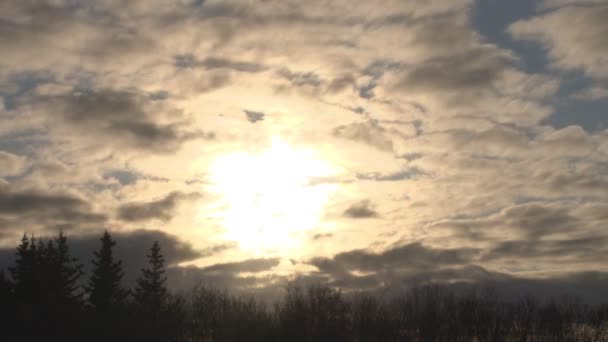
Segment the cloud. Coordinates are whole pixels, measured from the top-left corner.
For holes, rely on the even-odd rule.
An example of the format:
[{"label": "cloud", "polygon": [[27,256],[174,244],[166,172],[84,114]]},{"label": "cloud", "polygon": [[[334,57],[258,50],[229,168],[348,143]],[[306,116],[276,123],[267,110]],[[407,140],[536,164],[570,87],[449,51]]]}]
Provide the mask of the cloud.
[{"label": "cloud", "polygon": [[388,131],[375,120],[369,120],[364,122],[357,122],[346,125],[335,127],[332,134],[337,137],[351,140],[364,143],[386,152],[393,152],[393,145],[392,138],[388,135]]},{"label": "cloud", "polygon": [[311,259],[307,263],[314,266],[319,270],[319,274],[328,277],[331,282],[346,288],[379,288],[383,282],[408,279],[425,278],[424,273],[429,272],[436,274],[442,270],[448,270],[467,265],[477,257],[479,251],[472,248],[463,248],[443,249],[428,247],[418,242],[415,242],[378,253],[364,250],[356,250],[340,253],[331,258],[319,257]]},{"label": "cloud", "polygon": [[375,209],[375,205],[369,200],[364,200],[354,204],[347,208],[344,212],[344,216],[350,218],[361,219],[370,218],[374,218],[379,216],[378,212]]},{"label": "cloud", "polygon": [[201,250],[200,255],[202,257],[209,257],[214,256],[221,253],[225,251],[234,249],[238,247],[238,244],[234,242],[230,243],[228,243],[220,244],[205,248],[206,249]]},{"label": "cloud", "polygon": [[472,218],[457,218],[440,220],[429,225],[431,229],[447,229],[451,231],[457,236],[465,236],[478,241],[490,240],[500,237],[504,238],[504,233],[508,232],[513,236],[518,236],[530,240],[554,236],[573,231],[577,228],[582,229],[582,219],[573,210],[563,203],[556,203],[537,201],[531,201],[527,203],[509,206],[498,211]]},{"label": "cloud", "polygon": [[278,265],[280,260],[277,258],[262,258],[260,259],[251,259],[239,262],[226,263],[209,266],[201,269],[202,272],[217,273],[229,273],[227,274],[248,272],[254,273],[266,271]]},{"label": "cloud", "polygon": [[514,240],[502,241],[484,253],[483,260],[488,261],[502,259],[514,261],[524,259],[544,259],[552,262],[561,261],[594,260],[604,260],[608,255],[607,243],[608,237],[604,236],[586,236],[581,238],[541,240],[534,239],[530,240]]},{"label": "cloud", "polygon": [[387,174],[373,173],[361,174],[357,174],[357,179],[361,180],[376,181],[382,182],[386,181],[391,182],[396,182],[414,178],[426,174],[417,167],[412,167],[403,170],[392,173]]},{"label": "cloud", "polygon": [[509,208],[503,211],[501,216],[505,221],[505,223],[525,233],[531,237],[539,237],[544,235],[553,234],[563,231],[567,231],[572,230],[579,225],[578,219],[562,208],[546,206],[534,203],[516,206]]},{"label": "cloud", "polygon": [[[527,20],[520,20],[509,27],[510,34],[517,39],[537,41],[543,44],[547,50],[554,67],[564,70],[582,70],[591,78],[608,78],[608,62],[605,57],[608,53],[608,43],[605,38],[608,34],[608,24],[605,19],[608,15],[608,5],[604,2],[588,1],[581,6],[573,5],[560,7],[553,11]],[[576,25],[564,25],[565,22],[576,23]]]},{"label": "cloud", "polygon": [[406,89],[428,91],[456,91],[461,94],[465,94],[469,91],[479,92],[485,89],[501,78],[504,71],[513,59],[497,50],[487,48],[476,48],[446,56],[433,57],[422,63],[406,69],[403,77],[398,86]]},{"label": "cloud", "polygon": [[[557,297],[566,294],[575,295],[588,302],[593,303],[608,298],[601,289],[608,283],[608,275],[600,272],[574,272],[557,275],[537,277],[521,277],[489,270],[474,264],[484,252],[480,249],[470,248],[432,248],[416,242],[377,253],[361,250],[340,253],[330,258],[314,258],[307,262],[319,269],[318,273],[310,276],[314,278],[320,278],[344,289],[365,289],[381,291],[381,293],[399,293],[406,287],[431,283],[440,283],[458,290],[472,285],[479,287],[491,288],[503,296],[514,299],[531,294],[540,298]],[[590,244],[590,241],[574,241],[564,244],[573,249],[597,246],[602,242]],[[497,258],[500,254],[498,250],[488,253]],[[559,251],[555,251],[549,258],[558,256]],[[525,252],[525,245],[518,251]]]},{"label": "cloud", "polygon": [[17,131],[38,129],[46,133],[45,137],[55,143],[63,141],[79,144],[83,147],[108,148],[134,150],[145,150],[149,152],[167,153],[177,151],[186,142],[198,139],[210,140],[214,138],[214,133],[188,128],[188,120],[181,111],[175,108],[166,101],[153,99],[149,94],[130,90],[75,90],[65,94],[46,96],[40,96],[33,94],[24,95],[16,110],[28,121],[30,127],[14,127]]},{"label": "cloud", "polygon": [[35,232],[41,230],[70,230],[74,228],[85,229],[90,226],[100,225],[107,221],[106,215],[94,211],[89,203],[83,199],[70,194],[54,193],[38,190],[30,190],[14,191],[8,186],[4,188],[0,187],[0,216],[1,230],[18,234],[23,231]]},{"label": "cloud", "polygon": [[286,68],[282,68],[277,71],[278,76],[287,80],[294,86],[299,87],[304,87],[308,86],[313,88],[317,88],[321,86],[323,82],[319,75],[313,72],[294,72]]},{"label": "cloud", "polygon": [[19,174],[23,172],[25,168],[26,164],[26,160],[24,157],[0,150],[0,166],[1,164],[0,173],[0,177],[14,176]]},{"label": "cloud", "polygon": [[428,247],[419,242],[415,242],[402,246],[393,248],[380,253],[375,253],[363,250],[357,250],[340,253],[331,258],[315,258],[311,260],[311,264],[316,266],[322,271],[361,271],[365,272],[372,271],[379,271],[385,269],[416,269],[439,268],[445,265],[450,265],[467,264],[474,260],[479,253],[478,249],[470,248],[459,248],[445,249]]},{"label": "cloud", "polygon": [[153,103],[149,98],[135,92],[108,90],[77,92],[67,95],[48,98],[52,109],[40,109],[44,112],[51,111],[62,116],[66,123],[71,127],[85,131],[89,134],[103,138],[103,142],[110,144],[118,143],[123,146],[146,150],[152,150],[162,152],[173,152],[179,148],[182,143],[194,139],[208,139],[213,138],[213,134],[200,131],[185,131],[185,122],[161,123],[158,119],[158,112],[165,115],[172,110]]},{"label": "cloud", "polygon": [[246,116],[248,121],[252,123],[256,123],[256,122],[264,120],[265,113],[261,112],[246,110],[244,110],[244,112]]},{"label": "cloud", "polygon": [[206,285],[235,292],[255,293],[263,300],[276,300],[276,294],[281,282],[286,284],[287,278],[279,275],[257,274],[269,272],[281,262],[278,258],[256,258],[235,262],[215,264],[210,266],[204,267],[189,266],[185,267],[175,267],[168,270],[168,282],[173,288],[183,290],[190,290],[193,286],[200,285]]},{"label": "cloud", "polygon": [[163,221],[168,221],[172,218],[177,205],[181,201],[196,199],[200,197],[200,194],[194,193],[189,193],[173,192],[160,199],[148,202],[134,202],[124,204],[118,207],[117,212],[118,218],[124,221],[131,222],[137,222],[155,219]]},{"label": "cloud", "polygon": [[179,68],[191,68],[200,67],[208,70],[217,69],[227,69],[241,72],[252,73],[256,73],[264,71],[268,69],[268,67],[262,64],[232,60],[223,58],[209,57],[202,60],[197,60],[195,56],[189,54],[185,55],[178,55],[174,57],[175,61],[175,65]]},{"label": "cloud", "polygon": [[312,238],[314,240],[318,240],[331,238],[335,235],[332,233],[317,233],[319,234],[314,234]]}]

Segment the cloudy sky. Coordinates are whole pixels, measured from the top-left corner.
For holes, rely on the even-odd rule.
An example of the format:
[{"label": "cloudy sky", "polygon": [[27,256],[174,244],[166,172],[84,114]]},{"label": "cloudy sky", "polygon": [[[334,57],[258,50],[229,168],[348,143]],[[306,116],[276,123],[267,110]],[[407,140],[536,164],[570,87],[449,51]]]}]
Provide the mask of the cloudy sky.
[{"label": "cloudy sky", "polygon": [[128,266],[137,271],[152,240],[160,240],[169,260],[172,286],[185,287],[202,279],[233,289],[272,289],[295,277],[324,280],[346,289],[377,289],[423,281],[491,283],[503,287],[578,292],[591,296],[607,296],[608,274],[608,0],[428,0],[331,0],[147,0],[125,2],[114,0],[7,0],[0,2],[0,265],[6,265],[24,231],[42,237],[63,229],[86,261],[104,228],[113,232]]}]

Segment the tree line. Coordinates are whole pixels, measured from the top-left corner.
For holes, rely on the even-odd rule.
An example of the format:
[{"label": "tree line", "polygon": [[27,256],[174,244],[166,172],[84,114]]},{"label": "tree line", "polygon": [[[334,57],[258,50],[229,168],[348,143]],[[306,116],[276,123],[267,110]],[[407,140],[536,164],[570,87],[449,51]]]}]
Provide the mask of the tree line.
[{"label": "tree line", "polygon": [[124,285],[122,263],[113,256],[113,247],[117,244],[106,231],[101,238],[99,249],[93,252],[92,271],[88,279],[84,279],[83,265],[70,252],[67,237],[62,233],[46,241],[25,235],[16,249],[14,265],[5,272],[0,270],[0,339],[6,341],[172,341],[180,342],[211,341],[375,342],[380,341],[506,341],[526,342],[555,341],[608,341],[608,305],[589,305],[572,298],[544,300],[528,296],[515,301],[506,301],[489,289],[479,290],[473,287],[463,292],[456,292],[446,286],[434,285],[416,286],[390,296],[367,292],[346,293],[322,283],[303,285],[297,282],[286,283],[283,297],[270,307],[252,296],[236,295],[220,289],[199,285],[186,294],[174,294],[167,290],[164,261],[159,243],[154,241],[147,255],[148,263],[140,272],[132,289]]}]

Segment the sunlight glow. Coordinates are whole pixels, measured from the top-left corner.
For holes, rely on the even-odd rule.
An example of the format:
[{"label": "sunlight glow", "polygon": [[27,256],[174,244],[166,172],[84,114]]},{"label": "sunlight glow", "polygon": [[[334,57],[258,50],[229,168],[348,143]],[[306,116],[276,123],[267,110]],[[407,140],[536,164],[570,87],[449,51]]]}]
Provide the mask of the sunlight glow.
[{"label": "sunlight glow", "polygon": [[218,157],[211,167],[211,190],[220,196],[221,200],[216,211],[226,231],[225,238],[238,242],[241,248],[259,254],[280,253],[284,251],[301,248],[303,233],[316,227],[320,220],[324,206],[336,188],[336,184],[314,184],[315,179],[331,177],[336,174],[336,169],[320,158],[314,151],[296,148],[278,138],[274,138],[271,147],[260,153],[237,152]]}]

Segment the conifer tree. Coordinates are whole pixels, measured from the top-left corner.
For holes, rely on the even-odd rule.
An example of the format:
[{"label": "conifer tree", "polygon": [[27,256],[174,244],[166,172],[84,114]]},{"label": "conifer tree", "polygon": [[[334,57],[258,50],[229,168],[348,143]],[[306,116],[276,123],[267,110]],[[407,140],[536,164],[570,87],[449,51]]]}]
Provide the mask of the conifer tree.
[{"label": "conifer tree", "polygon": [[78,263],[78,260],[70,254],[66,236],[61,232],[54,240],[50,240],[47,244],[47,248],[46,253],[50,271],[49,278],[49,284],[55,292],[54,294],[60,303],[65,304],[79,304],[82,294],[79,290],[78,280],[83,275],[82,265]]},{"label": "conifer tree", "polygon": [[141,271],[141,276],[136,280],[137,284],[134,295],[136,303],[139,307],[146,310],[151,313],[158,313],[162,308],[165,303],[167,292],[165,284],[167,279],[164,275],[165,271],[164,266],[164,261],[158,241],[155,241],[150,249],[150,253],[148,256],[148,268],[143,268]]},{"label": "conifer tree", "polygon": [[101,246],[99,250],[94,252],[95,259],[92,262],[94,266],[93,274],[89,280],[87,289],[89,293],[89,301],[95,311],[101,314],[109,314],[122,306],[128,294],[128,290],[124,289],[120,283],[124,274],[122,270],[122,262],[114,260],[112,248],[117,244],[106,230],[101,239]]},{"label": "conifer tree", "polygon": [[18,247],[15,254],[15,266],[9,268],[9,269],[14,285],[15,296],[22,301],[27,301],[32,300],[34,295],[37,293],[36,288],[38,284],[37,280],[38,276],[37,273],[39,268],[37,264],[36,247],[36,243],[33,237],[31,239],[25,234],[24,234]]}]

